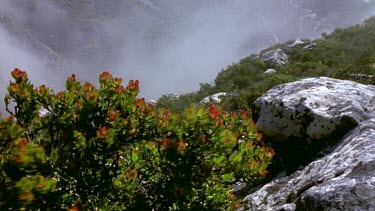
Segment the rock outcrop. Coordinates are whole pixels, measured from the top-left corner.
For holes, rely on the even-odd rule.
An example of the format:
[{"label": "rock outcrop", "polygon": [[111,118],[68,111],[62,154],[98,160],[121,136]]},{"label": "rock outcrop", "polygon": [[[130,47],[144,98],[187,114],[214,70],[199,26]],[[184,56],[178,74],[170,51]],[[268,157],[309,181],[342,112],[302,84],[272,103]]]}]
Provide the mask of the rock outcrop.
[{"label": "rock outcrop", "polygon": [[222,101],[222,97],[223,98],[228,94],[224,92],[218,92],[220,93],[216,93],[212,95],[206,97],[199,102],[199,104],[210,103],[208,102],[220,103]]},{"label": "rock outcrop", "polygon": [[260,59],[270,64],[271,65],[284,65],[288,63],[288,57],[282,49],[278,49],[274,50],[268,51],[264,53],[260,56]]},{"label": "rock outcrop", "polygon": [[[315,160],[291,175],[276,179],[244,198],[244,210],[375,210],[375,113],[374,109],[375,87],[358,83],[327,78],[310,78],[276,87],[257,100],[256,105],[259,109],[257,124],[264,133],[273,136],[279,134],[286,136],[285,143],[289,142],[292,136],[301,136],[300,140],[310,140],[314,138],[320,138],[315,142],[322,142],[326,141],[325,137],[336,132],[344,127],[345,131],[339,133],[346,133],[344,137],[336,143],[325,149],[325,155]],[[292,148],[288,153],[296,153]]]},{"label": "rock outcrop", "polygon": [[266,74],[273,74],[278,72],[274,69],[268,69],[263,73]]},{"label": "rock outcrop", "polygon": [[340,80],[323,77],[318,78],[310,78],[290,83],[277,86],[267,92],[254,103],[255,107],[258,111],[256,116],[259,117],[256,124],[259,129],[268,137],[276,137],[280,139],[286,139],[294,137],[303,137],[315,139],[320,139],[340,130],[344,130],[355,127],[360,122],[369,118],[369,112],[375,108],[375,104],[373,102],[375,94],[375,87],[345,80]]},{"label": "rock outcrop", "polygon": [[292,44],[288,45],[288,47],[292,47],[305,44],[305,42],[299,39],[296,39]]}]

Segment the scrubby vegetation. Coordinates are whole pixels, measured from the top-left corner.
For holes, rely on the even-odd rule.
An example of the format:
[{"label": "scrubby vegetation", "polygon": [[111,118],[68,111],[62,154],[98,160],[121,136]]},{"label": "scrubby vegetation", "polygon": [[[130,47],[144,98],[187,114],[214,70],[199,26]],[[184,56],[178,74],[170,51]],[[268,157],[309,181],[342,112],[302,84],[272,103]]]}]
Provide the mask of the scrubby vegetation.
[{"label": "scrubby vegetation", "polygon": [[[356,74],[373,75],[375,71],[375,18],[370,18],[361,24],[343,29],[337,29],[330,34],[323,34],[321,39],[315,40],[302,40],[306,43],[316,43],[309,49],[303,49],[303,45],[289,46],[293,41],[275,45],[261,51],[260,54],[273,49],[281,48],[289,55],[289,63],[282,66],[273,66],[260,60],[258,55],[252,55],[228,66],[218,74],[213,85],[203,84],[199,91],[190,93],[183,95],[176,99],[172,99],[164,96],[157,102],[157,106],[167,108],[177,112],[181,112],[190,104],[199,102],[204,97],[211,94],[219,92],[226,92],[233,93],[221,104],[226,110],[251,109],[252,103],[261,95],[274,86],[282,83],[294,81],[298,79],[307,77],[326,76],[341,79],[355,80],[362,83],[367,83],[374,84],[374,78],[362,77],[354,77],[350,74]],[[273,68],[277,70],[276,74],[265,75],[264,71],[269,68]]]},{"label": "scrubby vegetation", "polygon": [[262,138],[246,112],[230,114],[215,106],[199,107],[191,106],[181,115],[156,109],[141,98],[137,98],[138,89],[138,81],[130,80],[128,85],[124,87],[120,78],[115,78],[106,71],[99,76],[100,89],[89,83],[80,84],[73,75],[66,80],[66,90],[55,94],[52,90],[43,85],[36,88],[29,80],[25,72],[15,69],[12,73],[14,81],[10,83],[5,100],[7,109],[11,116],[0,121],[0,206],[1,210],[137,210],[231,210],[239,207],[241,202],[231,190],[236,182],[240,180],[252,184],[265,176],[274,152],[262,143]]}]

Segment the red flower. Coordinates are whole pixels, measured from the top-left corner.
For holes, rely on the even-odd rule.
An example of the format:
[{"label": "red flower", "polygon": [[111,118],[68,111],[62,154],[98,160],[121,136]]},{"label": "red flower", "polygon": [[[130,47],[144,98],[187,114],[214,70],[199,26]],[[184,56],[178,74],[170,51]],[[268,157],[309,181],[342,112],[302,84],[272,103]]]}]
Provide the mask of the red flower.
[{"label": "red flower", "polygon": [[168,121],[170,117],[170,110],[169,112],[168,110],[164,112],[163,117],[164,121]]},{"label": "red flower", "polygon": [[46,93],[47,89],[45,85],[44,84],[40,86],[39,87],[39,93],[44,94]]},{"label": "red flower", "polygon": [[127,171],[126,171],[124,175],[125,177],[129,179],[134,180],[137,178],[138,174],[137,170],[135,169],[131,169]]},{"label": "red flower", "polygon": [[62,99],[64,96],[65,92],[61,91],[62,92],[59,92],[56,94],[59,99]]},{"label": "red flower", "polygon": [[22,139],[21,140],[18,144],[22,147],[26,146],[28,143],[27,139],[24,138]]},{"label": "red flower", "polygon": [[15,163],[21,163],[22,161],[20,156],[18,155],[14,155],[13,160]]},{"label": "red flower", "polygon": [[115,120],[119,112],[120,111],[109,110],[107,115],[110,120],[113,121]]},{"label": "red flower", "polygon": [[124,93],[125,92],[125,88],[121,85],[119,85],[117,86],[115,91],[117,92],[115,93],[121,94],[119,93]]},{"label": "red flower", "polygon": [[20,87],[19,84],[15,83],[11,83],[10,86],[12,91],[15,92],[19,91]]},{"label": "red flower", "polygon": [[100,75],[100,80],[107,80],[111,77],[110,76],[109,72],[105,71]]},{"label": "red flower", "polygon": [[264,176],[268,174],[268,171],[266,170],[264,170],[258,173],[263,176]]},{"label": "red flower", "polygon": [[136,106],[139,107],[143,108],[145,103],[145,99],[143,98],[138,98],[136,101]]},{"label": "red flower", "polygon": [[129,89],[132,90],[138,90],[139,88],[139,81],[138,80],[132,81],[134,80],[130,80],[128,86]]},{"label": "red flower", "polygon": [[247,165],[250,169],[254,169],[257,164],[258,166],[258,162],[254,160],[252,160],[252,161],[247,163]]},{"label": "red flower", "polygon": [[27,78],[27,76],[26,72],[21,70],[17,68],[15,68],[11,73],[12,77],[17,80],[22,80]]},{"label": "red flower", "polygon": [[171,141],[167,139],[163,139],[161,142],[161,144],[164,149],[168,149],[171,145]]},{"label": "red flower", "polygon": [[8,117],[7,120],[8,122],[12,122],[13,121],[15,117],[12,115]]},{"label": "red flower", "polygon": [[215,108],[215,105],[211,104],[209,107],[209,113],[212,118],[217,118],[215,117],[219,116],[220,112],[219,110]]},{"label": "red flower", "polygon": [[241,116],[245,118],[248,117],[248,112],[244,110],[241,112]]},{"label": "red flower", "polygon": [[237,202],[233,205],[234,210],[239,210],[237,209],[241,208],[241,203]]},{"label": "red flower", "polygon": [[105,139],[107,137],[108,133],[108,129],[105,127],[100,127],[98,131],[97,132],[97,137],[103,139]]},{"label": "red flower", "polygon": [[153,109],[153,105],[150,103],[148,103],[148,109],[151,110]]},{"label": "red flower", "polygon": [[68,81],[71,82],[76,82],[76,79],[75,74],[72,74],[71,77],[68,77]]},{"label": "red flower", "polygon": [[79,211],[79,208],[77,206],[73,206],[66,211]]},{"label": "red flower", "polygon": [[92,99],[94,99],[97,95],[98,94],[94,92],[90,92],[86,94],[86,100],[89,101]]},{"label": "red flower", "polygon": [[229,192],[229,197],[230,199],[234,199],[235,198],[235,194],[233,192]]},{"label": "red flower", "polygon": [[83,85],[82,90],[85,91],[92,91],[94,88],[93,84],[87,82]]},{"label": "red flower", "polygon": [[116,76],[115,80],[115,84],[118,85],[120,85],[122,81],[122,79],[121,78],[117,78]]},{"label": "red flower", "polygon": [[261,147],[261,150],[265,152],[267,156],[267,157],[271,157],[275,154],[274,150],[269,148],[263,147]]},{"label": "red flower", "polygon": [[178,152],[185,150],[187,146],[186,147],[186,142],[182,139],[180,139],[178,143],[177,148]]}]

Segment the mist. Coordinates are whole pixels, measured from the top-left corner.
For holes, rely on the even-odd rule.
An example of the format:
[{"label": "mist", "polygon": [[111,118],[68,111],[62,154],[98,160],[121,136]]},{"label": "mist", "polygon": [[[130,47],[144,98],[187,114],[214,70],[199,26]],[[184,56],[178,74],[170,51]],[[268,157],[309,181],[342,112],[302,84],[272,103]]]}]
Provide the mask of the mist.
[{"label": "mist", "polygon": [[298,38],[318,38],[324,32],[330,32],[335,28],[357,24],[374,14],[375,1],[343,0],[206,0],[96,0],[72,0],[68,1],[46,0],[0,0],[0,93],[2,98],[10,78],[10,71],[17,67],[26,71],[35,85],[46,84],[57,91],[63,89],[65,78],[74,73],[83,81],[95,82],[102,71],[106,70],[119,77],[123,77],[125,82],[130,79],[139,79],[141,83],[141,96],[149,100],[159,98],[162,94],[173,93],[184,93],[198,89],[200,81],[212,83],[221,69],[240,59],[271,45]]}]

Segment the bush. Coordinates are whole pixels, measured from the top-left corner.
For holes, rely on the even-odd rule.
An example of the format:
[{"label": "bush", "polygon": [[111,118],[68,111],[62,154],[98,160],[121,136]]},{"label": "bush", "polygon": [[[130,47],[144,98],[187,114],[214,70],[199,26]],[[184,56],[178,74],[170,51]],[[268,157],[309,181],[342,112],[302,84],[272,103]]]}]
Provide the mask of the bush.
[{"label": "bush", "polygon": [[[72,75],[66,82],[66,90],[56,94],[44,85],[36,88],[30,83],[25,72],[16,69],[11,73],[15,81],[10,83],[5,101],[7,110],[16,119],[0,120],[1,155],[1,184],[1,209],[42,209],[125,210],[223,210],[232,209],[239,206],[239,201],[230,190],[234,183],[241,179],[250,183],[264,177],[267,173],[266,169],[274,152],[262,144],[261,137],[245,111],[240,115],[228,113],[212,105],[207,108],[190,106],[182,115],[172,114],[168,111],[155,109],[141,98],[137,98],[139,81],[130,80],[126,87],[122,86],[120,78],[113,78],[107,71],[99,76],[100,89],[89,83],[82,84]],[[48,115],[40,115],[41,108],[47,110]],[[14,109],[9,109],[12,101],[15,105]]]}]

